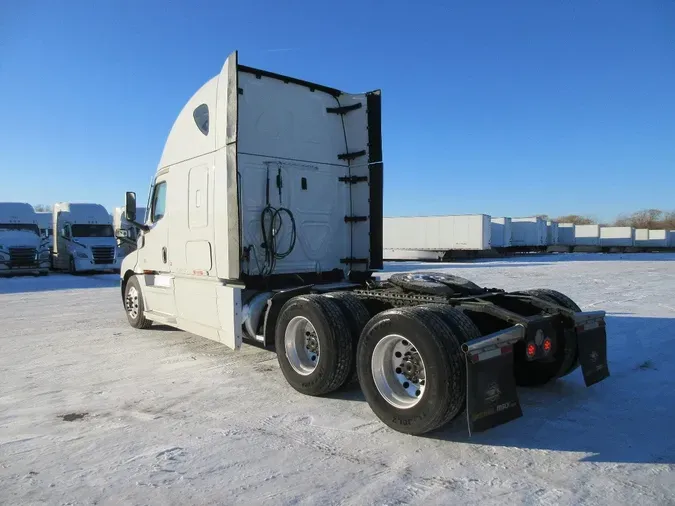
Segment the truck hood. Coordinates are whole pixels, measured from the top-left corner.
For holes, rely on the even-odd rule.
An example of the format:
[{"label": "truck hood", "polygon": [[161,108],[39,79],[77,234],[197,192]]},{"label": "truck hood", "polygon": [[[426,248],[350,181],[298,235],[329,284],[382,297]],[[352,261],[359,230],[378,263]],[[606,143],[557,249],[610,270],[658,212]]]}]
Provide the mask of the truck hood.
[{"label": "truck hood", "polygon": [[0,245],[6,248],[13,247],[28,247],[39,248],[41,243],[40,237],[36,234],[28,231],[18,230],[0,230]]},{"label": "truck hood", "polygon": [[117,245],[116,239],[113,237],[75,237],[72,242],[78,243],[82,245],[87,247],[98,246],[108,246],[112,247]]}]

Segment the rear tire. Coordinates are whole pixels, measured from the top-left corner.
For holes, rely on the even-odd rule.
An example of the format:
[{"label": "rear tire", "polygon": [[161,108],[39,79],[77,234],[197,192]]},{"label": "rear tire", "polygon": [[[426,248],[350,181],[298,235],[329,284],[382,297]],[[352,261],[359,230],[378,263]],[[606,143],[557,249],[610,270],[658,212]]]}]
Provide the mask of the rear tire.
[{"label": "rear tire", "polygon": [[419,307],[429,310],[433,312],[443,319],[446,324],[453,329],[455,335],[459,341],[460,345],[468,341],[481,337],[481,332],[471,319],[464,313],[460,310],[451,306],[447,305],[433,303],[431,304],[425,304]]},{"label": "rear tire", "polygon": [[[579,365],[576,338],[568,339],[564,336],[558,335],[554,361],[550,362],[532,361],[527,361],[525,357],[525,343],[521,342],[514,344],[514,372],[517,385],[535,387],[544,385],[573,372]],[[525,291],[520,293],[531,295],[551,303],[556,304],[575,311],[581,310],[570,298],[559,292],[548,289],[535,289]]]},{"label": "rear tire", "polygon": [[148,319],[144,316],[144,305],[140,285],[136,276],[131,276],[126,283],[125,289],[124,306],[128,321],[131,326],[138,329],[147,329],[152,325],[152,321]]},{"label": "rear tire", "polygon": [[[417,435],[437,429],[446,424],[464,408],[466,389],[459,339],[453,331],[437,313],[422,307],[407,307],[387,310],[373,317],[363,330],[357,351],[357,369],[360,384],[367,402],[378,418],[388,426],[400,432]],[[398,360],[402,360],[403,368],[398,365]]]},{"label": "rear tire", "polygon": [[345,384],[357,381],[356,364],[356,360],[355,355],[361,332],[370,319],[371,315],[367,308],[361,300],[353,294],[348,292],[341,291],[339,292],[332,292],[325,294],[326,297],[335,301],[339,305],[348,327],[350,331],[350,335],[352,342],[352,352],[354,356],[352,362],[352,366],[345,382]]},{"label": "rear tire", "polygon": [[353,366],[354,357],[351,332],[349,326],[337,301],[321,295],[309,294],[294,297],[287,301],[281,309],[275,328],[275,345],[279,364],[283,374],[289,384],[300,393],[315,396],[323,395],[336,390],[345,383]]}]

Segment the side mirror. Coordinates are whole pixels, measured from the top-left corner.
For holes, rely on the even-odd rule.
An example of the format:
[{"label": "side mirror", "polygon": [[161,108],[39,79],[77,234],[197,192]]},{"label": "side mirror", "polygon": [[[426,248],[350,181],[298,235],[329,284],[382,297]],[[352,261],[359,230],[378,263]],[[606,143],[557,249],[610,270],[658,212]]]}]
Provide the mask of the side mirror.
[{"label": "side mirror", "polygon": [[125,207],[125,217],[127,221],[136,222],[136,196],[135,192],[126,192]]}]

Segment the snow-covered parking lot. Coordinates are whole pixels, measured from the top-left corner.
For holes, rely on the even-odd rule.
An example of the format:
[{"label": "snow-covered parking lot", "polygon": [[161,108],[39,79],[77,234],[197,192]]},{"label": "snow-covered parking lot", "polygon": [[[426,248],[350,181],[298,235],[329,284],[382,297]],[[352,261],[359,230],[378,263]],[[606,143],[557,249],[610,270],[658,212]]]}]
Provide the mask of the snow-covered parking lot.
[{"label": "snow-covered parking lot", "polygon": [[444,269],[484,285],[515,289],[546,287],[565,292],[583,308],[607,310],[610,378],[587,389],[579,372],[542,389],[520,389],[524,417],[469,439],[462,417],[441,432],[427,437],[406,436],[388,429],[372,413],[357,387],[322,399],[300,396],[285,383],[274,354],[248,345],[236,353],[217,343],[162,326],[143,331],[130,328],[123,313],[117,276],[111,275],[0,279],[0,504],[354,504],[605,504],[656,505],[675,504],[675,254],[595,255],[555,255],[459,264],[388,264],[387,270]]}]

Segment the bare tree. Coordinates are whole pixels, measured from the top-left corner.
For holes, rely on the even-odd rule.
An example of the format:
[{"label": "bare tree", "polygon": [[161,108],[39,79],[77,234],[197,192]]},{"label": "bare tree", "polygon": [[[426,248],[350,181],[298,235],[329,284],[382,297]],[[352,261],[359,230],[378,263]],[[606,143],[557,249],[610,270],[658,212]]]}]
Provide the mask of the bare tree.
[{"label": "bare tree", "polygon": [[592,218],[587,216],[577,215],[568,215],[564,216],[560,216],[554,220],[560,223],[572,223],[576,225],[582,225],[593,224],[597,221]]},{"label": "bare tree", "polygon": [[635,212],[628,216],[620,216],[615,223],[618,226],[631,226],[635,228],[658,229],[668,228],[665,227],[664,212],[658,209],[647,209]]}]

